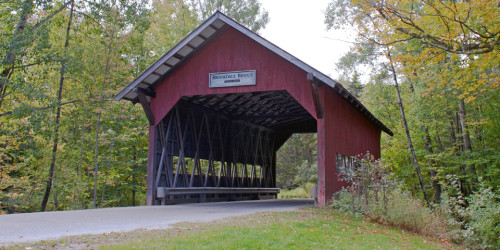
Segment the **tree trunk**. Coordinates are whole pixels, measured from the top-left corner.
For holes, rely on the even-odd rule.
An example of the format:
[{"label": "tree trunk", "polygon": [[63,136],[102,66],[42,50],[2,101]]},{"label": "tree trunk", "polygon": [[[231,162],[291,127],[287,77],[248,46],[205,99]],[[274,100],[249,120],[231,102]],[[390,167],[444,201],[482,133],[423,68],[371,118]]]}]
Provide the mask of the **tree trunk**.
[{"label": "tree trunk", "polygon": [[108,47],[106,63],[105,68],[105,73],[101,88],[101,92],[100,107],[98,115],[96,136],[94,152],[95,153],[94,158],[95,170],[94,177],[95,175],[94,182],[94,190],[93,205],[95,209],[97,206],[97,190],[98,170],[99,166],[98,165],[98,153],[99,139],[99,135],[101,124],[102,111],[103,107],[105,94],[104,93],[107,80],[109,73],[111,55],[113,42],[114,40],[115,28],[113,28],[111,35],[111,39]]},{"label": "tree trunk", "polygon": [[472,151],[471,141],[470,136],[467,125],[466,113],[465,108],[465,104],[463,99],[460,99],[458,109],[459,107],[459,112],[460,126],[462,131],[464,150],[467,151]]},{"label": "tree trunk", "polygon": [[[467,124],[467,117],[465,107],[465,103],[463,99],[459,99],[458,112],[459,123],[462,134],[463,144],[463,151],[472,152],[472,148],[470,136]],[[468,179],[467,176],[465,182],[469,185],[463,185],[464,188],[466,188],[466,194],[470,194],[472,192],[473,188],[475,173],[475,168],[473,164],[471,164],[468,166],[464,164],[462,167],[465,176],[468,174]]]},{"label": "tree trunk", "polygon": [[[438,204],[441,202],[441,186],[437,180],[436,178],[437,174],[432,163],[432,161],[429,161],[429,165],[430,173],[432,180],[432,186],[433,184],[435,202]],[[428,128],[426,126],[424,129],[425,134],[424,138],[425,144],[425,148],[428,153],[433,154],[433,151],[431,143],[431,139]]]},{"label": "tree trunk", "polygon": [[[63,58],[60,73],[60,81],[59,85],[57,101],[56,120],[54,135],[52,154],[51,164],[49,170],[49,177],[47,181],[45,193],[42,202],[41,207],[41,211],[45,211],[46,207],[50,194],[54,178],[55,165],[56,163],[58,146],[61,111],[61,106],[63,89],[64,85],[64,76],[66,68],[66,62]],[[71,6],[70,15],[67,27],[66,34],[65,43],[64,47],[66,52],[69,45],[69,38],[73,13],[74,4],[72,2]]]},{"label": "tree trunk", "polygon": [[80,197],[80,190],[79,185],[81,178],[81,172],[83,160],[85,153],[84,148],[85,150],[85,138],[86,124],[87,123],[83,122],[88,120],[89,107],[87,106],[86,110],[85,111],[85,118],[82,122],[82,129],[80,153],[79,161],[77,171],[77,180],[75,181],[76,195],[76,204],[75,208],[79,208],[80,206],[79,195]]},{"label": "tree trunk", "polygon": [[132,182],[133,186],[132,191],[132,206],[136,206],[136,182],[135,169],[137,168],[136,164],[137,160],[137,152],[135,144],[133,146],[133,159],[134,161],[132,175]]},{"label": "tree trunk", "polygon": [[2,63],[4,68],[4,69],[0,74],[0,107],[2,106],[3,100],[6,93],[6,85],[12,73],[14,67],[15,59],[15,54],[18,49],[18,44],[20,43],[21,37],[24,32],[27,23],[28,15],[30,11],[33,6],[33,0],[26,0],[23,6],[19,20],[14,31],[11,43],[8,51]]},{"label": "tree trunk", "polygon": [[390,70],[392,71],[394,83],[398,98],[398,102],[400,110],[401,116],[405,130],[412,158],[417,174],[424,197],[425,200],[428,206],[430,206],[430,202],[428,196],[426,192],[421,173],[417,160],[410,133],[405,115],[402,101],[399,89],[396,72],[391,55],[389,49],[387,49],[387,55],[390,62]]},{"label": "tree trunk", "polygon": [[448,127],[449,135],[449,140],[453,146],[456,146],[456,142],[457,140],[455,130],[454,117],[453,113],[449,110],[447,110],[447,114],[449,117],[449,129]]}]

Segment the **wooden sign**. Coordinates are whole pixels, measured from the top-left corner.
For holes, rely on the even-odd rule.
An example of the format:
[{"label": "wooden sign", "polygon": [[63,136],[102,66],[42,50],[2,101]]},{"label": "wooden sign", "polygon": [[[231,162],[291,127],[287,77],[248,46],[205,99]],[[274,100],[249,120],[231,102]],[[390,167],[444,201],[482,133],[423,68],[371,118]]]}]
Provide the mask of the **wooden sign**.
[{"label": "wooden sign", "polygon": [[241,86],[256,85],[256,70],[248,70],[246,71],[223,72],[213,73],[209,73],[209,87],[220,87]]}]

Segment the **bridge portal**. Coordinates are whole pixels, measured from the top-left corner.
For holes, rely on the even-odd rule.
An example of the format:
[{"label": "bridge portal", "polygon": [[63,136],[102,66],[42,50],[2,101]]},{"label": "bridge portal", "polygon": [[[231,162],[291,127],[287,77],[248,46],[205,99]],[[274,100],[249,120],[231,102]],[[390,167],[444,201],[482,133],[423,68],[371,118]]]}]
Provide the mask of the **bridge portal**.
[{"label": "bridge portal", "polygon": [[115,99],[124,99],[141,104],[150,123],[149,136],[147,205],[168,203],[275,198],[279,190],[276,186],[276,152],[293,133],[318,133],[318,205],[325,205],[336,191],[348,184],[339,181],[335,163],[338,155],[353,156],[369,152],[376,157],[380,157],[380,137],[382,130],[392,136],[392,131],[375,117],[350,93],[340,84],[271,43],[220,12],[216,12],[120,92]]}]

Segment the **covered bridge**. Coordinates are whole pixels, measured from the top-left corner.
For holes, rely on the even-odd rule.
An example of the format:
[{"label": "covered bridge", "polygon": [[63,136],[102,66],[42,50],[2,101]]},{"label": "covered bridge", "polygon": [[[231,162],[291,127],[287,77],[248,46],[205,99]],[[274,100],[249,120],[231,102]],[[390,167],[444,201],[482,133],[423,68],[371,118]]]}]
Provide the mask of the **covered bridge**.
[{"label": "covered bridge", "polygon": [[149,142],[147,188],[147,205],[177,202],[250,199],[276,196],[276,152],[293,133],[317,133],[318,143],[318,205],[325,205],[335,192],[341,189],[337,168],[343,167],[342,156],[354,156],[368,151],[376,157],[380,157],[380,142],[381,130],[392,136],[391,130],[375,117],[350,93],[341,85],[220,12],[216,12],[121,91],[117,96],[117,100],[124,99],[141,104],[149,121]]}]

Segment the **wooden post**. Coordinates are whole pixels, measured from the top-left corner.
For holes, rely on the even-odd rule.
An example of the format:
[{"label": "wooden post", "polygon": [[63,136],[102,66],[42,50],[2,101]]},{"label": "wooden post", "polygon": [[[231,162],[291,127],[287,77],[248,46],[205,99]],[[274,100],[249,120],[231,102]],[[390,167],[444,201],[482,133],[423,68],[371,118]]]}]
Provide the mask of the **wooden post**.
[{"label": "wooden post", "polygon": [[313,99],[314,104],[316,113],[316,118],[318,119],[322,119],[324,114],[324,111],[323,106],[320,99],[319,88],[320,85],[317,80],[312,73],[308,73],[307,76],[308,81],[310,82]]},{"label": "wooden post", "polygon": [[140,88],[136,88],[135,91],[137,94],[139,100],[149,122],[150,127],[151,126],[155,125],[155,118],[148,101],[145,92],[146,92],[144,89]]},{"label": "wooden post", "polygon": [[150,126],[149,129],[149,144],[148,151],[147,174],[147,180],[146,201],[146,205],[150,206],[154,204],[155,196],[154,183],[155,170],[156,146],[156,127],[154,126]]}]

